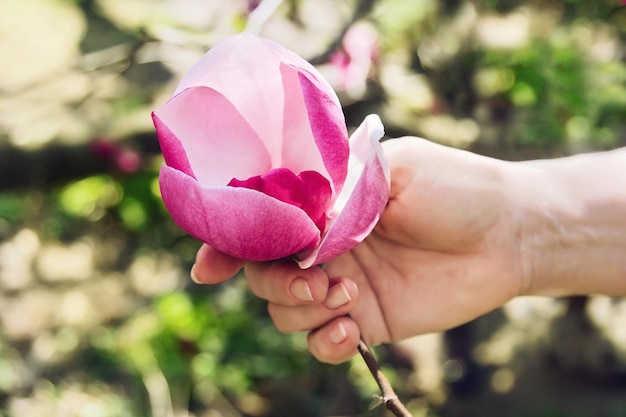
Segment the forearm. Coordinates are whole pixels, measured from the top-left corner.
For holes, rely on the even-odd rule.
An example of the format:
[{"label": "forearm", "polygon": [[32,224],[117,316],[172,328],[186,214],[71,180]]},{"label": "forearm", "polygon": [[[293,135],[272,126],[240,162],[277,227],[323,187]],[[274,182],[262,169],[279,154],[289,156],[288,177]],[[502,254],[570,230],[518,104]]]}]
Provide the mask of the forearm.
[{"label": "forearm", "polygon": [[582,155],[546,161],[530,161],[519,164],[524,172],[521,188],[523,206],[519,212],[521,253],[525,267],[525,294],[551,295],[602,294],[617,296],[626,296],[626,148],[609,152]]}]

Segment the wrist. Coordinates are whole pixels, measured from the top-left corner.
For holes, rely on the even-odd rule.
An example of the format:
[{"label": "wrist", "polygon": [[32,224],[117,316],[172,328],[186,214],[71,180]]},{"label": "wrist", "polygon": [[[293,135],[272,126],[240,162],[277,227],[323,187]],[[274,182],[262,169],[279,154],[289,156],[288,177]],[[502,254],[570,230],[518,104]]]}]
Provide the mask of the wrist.
[{"label": "wrist", "polygon": [[516,199],[520,241],[520,253],[524,279],[523,294],[534,295],[563,296],[589,294],[626,295],[626,197],[623,184],[624,172],[624,153],[583,155],[547,161],[533,161],[517,163],[517,189],[513,192]]},{"label": "wrist", "polygon": [[574,290],[568,286],[567,277],[570,273],[571,262],[567,259],[573,256],[577,245],[573,243],[574,238],[571,223],[575,221],[577,209],[576,203],[562,187],[558,178],[554,178],[546,167],[524,162],[516,164],[516,183],[512,190],[512,200],[518,231],[518,243],[523,277],[521,295],[563,296]]}]

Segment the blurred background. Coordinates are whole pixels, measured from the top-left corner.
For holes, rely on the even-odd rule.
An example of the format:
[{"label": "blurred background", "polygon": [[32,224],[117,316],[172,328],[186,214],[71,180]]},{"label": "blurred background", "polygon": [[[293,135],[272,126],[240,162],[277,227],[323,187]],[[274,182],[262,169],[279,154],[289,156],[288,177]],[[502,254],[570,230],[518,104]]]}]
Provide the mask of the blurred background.
[{"label": "blurred background", "polygon": [[[97,417],[121,416],[188,417],[388,416],[382,407],[368,409],[377,388],[359,357],[339,367],[320,364],[308,354],[304,335],[280,335],[268,320],[264,304],[251,296],[242,277],[212,288],[193,284],[187,275],[199,243],[183,234],[172,222],[161,204],[156,177],[162,161],[149,113],[165,102],[186,70],[214,43],[243,29],[260,3],[252,0],[0,0],[0,415],[4,417],[70,416]],[[626,6],[619,0],[282,0],[259,28],[261,35],[277,41],[314,63],[338,91],[351,129],[371,112],[381,115],[389,137],[407,134],[509,160],[551,157],[626,146]],[[424,336],[374,349],[395,389],[416,417],[489,417],[626,416],[626,301],[601,296],[561,299],[521,298],[475,321],[444,333]]]}]

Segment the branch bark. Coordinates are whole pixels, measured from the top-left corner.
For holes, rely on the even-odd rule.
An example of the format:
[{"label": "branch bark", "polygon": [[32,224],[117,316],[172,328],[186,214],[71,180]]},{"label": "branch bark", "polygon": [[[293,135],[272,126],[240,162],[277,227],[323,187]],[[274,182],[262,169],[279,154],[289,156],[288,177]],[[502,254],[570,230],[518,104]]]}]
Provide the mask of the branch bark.
[{"label": "branch bark", "polygon": [[358,346],[358,350],[379,387],[381,393],[382,401],[386,408],[392,412],[396,417],[412,417],[411,413],[406,408],[397,396],[391,385],[380,368],[379,364],[365,341],[361,339]]}]

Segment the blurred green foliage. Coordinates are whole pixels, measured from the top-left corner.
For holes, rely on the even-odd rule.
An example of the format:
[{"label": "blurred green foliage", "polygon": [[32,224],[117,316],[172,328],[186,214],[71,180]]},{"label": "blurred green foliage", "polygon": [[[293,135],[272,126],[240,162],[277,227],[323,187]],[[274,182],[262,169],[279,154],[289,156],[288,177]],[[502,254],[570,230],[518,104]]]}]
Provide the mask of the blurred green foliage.
[{"label": "blurred green foliage", "polygon": [[[270,389],[277,384],[291,384],[297,374],[308,384],[323,384],[322,367],[330,374],[330,367],[319,364],[306,354],[306,343],[302,334],[287,336],[278,334],[262,311],[263,307],[259,301],[252,298],[240,280],[209,291],[178,291],[155,299],[153,303],[137,311],[116,328],[104,328],[94,333],[91,342],[97,356],[110,359],[106,366],[114,366],[135,377],[135,390],[150,389],[148,381],[156,376],[163,378],[163,387],[169,387],[171,401],[192,411],[213,405],[217,397],[223,396],[244,402],[250,398],[249,393],[263,388]],[[294,409],[300,415],[324,415],[325,404],[310,397]],[[274,408],[262,401],[256,404],[257,412]],[[332,374],[341,371],[346,372],[346,366],[332,369]],[[158,388],[153,392],[146,395],[157,395]]]}]

